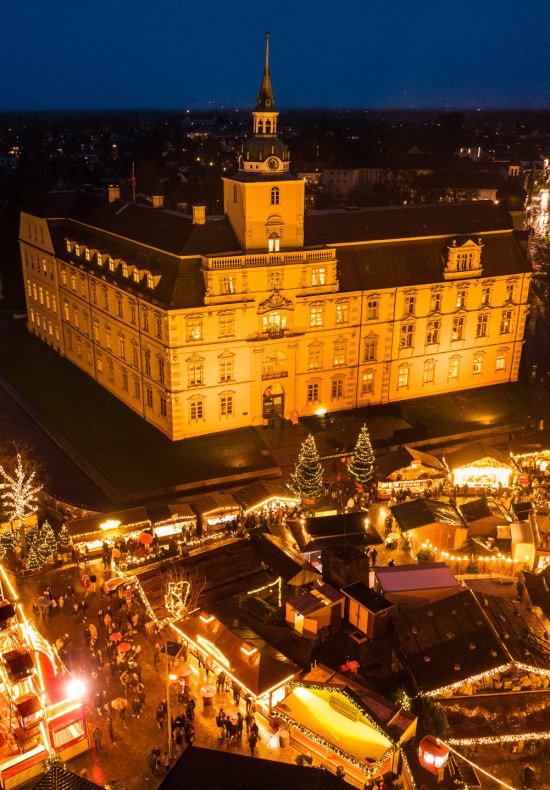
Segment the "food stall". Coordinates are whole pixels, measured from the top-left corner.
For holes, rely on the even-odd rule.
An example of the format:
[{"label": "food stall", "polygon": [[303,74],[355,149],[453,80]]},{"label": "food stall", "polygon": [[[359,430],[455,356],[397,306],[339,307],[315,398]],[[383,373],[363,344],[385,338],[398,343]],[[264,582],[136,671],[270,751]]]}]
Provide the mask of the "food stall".
[{"label": "food stall", "polygon": [[240,506],[245,516],[258,515],[262,514],[265,516],[288,513],[300,503],[300,499],[292,495],[286,487],[279,480],[255,482],[233,492],[233,496]]},{"label": "food stall", "polygon": [[204,537],[210,534],[226,530],[235,531],[241,514],[241,508],[239,504],[231,494],[224,492],[210,494],[194,499],[191,504],[193,510],[197,517],[200,534]]},{"label": "food stall", "polygon": [[429,493],[447,482],[448,476],[446,468],[442,462],[436,457],[407,446],[401,446],[396,450],[377,457],[376,466],[379,479],[377,486],[379,499],[389,499],[400,494],[407,495],[411,498]]},{"label": "food stall", "polygon": [[474,442],[445,456],[444,460],[450,471],[452,484],[462,490],[464,494],[473,495],[478,491],[508,489],[514,482],[516,474],[516,469],[508,453],[480,442]]},{"label": "food stall", "polygon": [[285,697],[285,684],[297,677],[301,672],[300,668],[275,651],[254,632],[232,619],[231,627],[212,615],[204,611],[199,615],[171,623],[171,627],[180,639],[188,644],[190,652],[199,657],[218,673],[222,672],[241,688],[244,696],[247,692],[255,701],[257,710],[269,717],[274,706]]},{"label": "food stall", "polygon": [[118,538],[126,539],[134,536],[138,537],[144,530],[151,528],[151,522],[145,507],[139,507],[108,514],[103,514],[75,520],[66,523],[73,544],[82,550],[87,547],[89,556],[95,556],[101,553],[104,540],[114,545]]},{"label": "food stall", "polygon": [[186,542],[192,538],[195,534],[197,523],[197,517],[188,502],[177,503],[155,507],[146,507],[147,513],[153,526],[153,534],[162,542],[172,538],[178,541],[182,540]]}]

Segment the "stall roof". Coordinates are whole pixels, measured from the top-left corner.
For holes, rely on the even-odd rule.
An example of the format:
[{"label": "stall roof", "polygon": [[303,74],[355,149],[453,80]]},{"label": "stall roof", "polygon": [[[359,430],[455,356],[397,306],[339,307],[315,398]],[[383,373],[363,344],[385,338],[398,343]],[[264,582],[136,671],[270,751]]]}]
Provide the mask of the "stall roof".
[{"label": "stall roof", "polygon": [[451,470],[474,464],[485,458],[491,458],[501,465],[511,468],[511,461],[509,453],[480,441],[470,443],[465,446],[446,455],[444,459],[447,465]]},{"label": "stall roof", "polygon": [[298,613],[305,615],[309,615],[318,610],[323,608],[331,603],[334,603],[343,599],[343,594],[338,590],[326,583],[324,583],[299,596],[287,600],[287,604],[291,605]]},{"label": "stall roof", "polygon": [[214,511],[221,510],[240,510],[239,504],[231,493],[223,492],[217,492],[195,498],[191,503],[192,509],[197,515],[202,516]]},{"label": "stall roof", "polygon": [[366,545],[379,545],[384,542],[370,522],[366,528],[367,513],[362,511],[328,516],[306,518],[304,523],[300,520],[294,519],[286,521],[302,552],[309,552],[322,549],[328,545],[340,543],[344,540],[355,544]]},{"label": "stall roof", "polygon": [[493,500],[482,497],[476,500],[472,500],[462,503],[459,507],[459,511],[468,524],[485,519],[491,518],[500,524],[506,524],[511,523],[513,519],[509,512],[501,505]]},{"label": "stall roof", "polygon": [[196,519],[196,515],[192,509],[189,503],[179,503],[177,504],[163,504],[147,506],[146,511],[150,520],[154,524],[161,523],[177,517],[181,517],[187,519],[192,518]]},{"label": "stall roof", "polygon": [[550,565],[537,574],[529,571],[523,571],[525,586],[529,595],[532,605],[540,608],[548,619],[550,616]]},{"label": "stall roof", "polygon": [[512,455],[517,456],[525,454],[539,453],[550,450],[550,431],[537,431],[536,433],[508,442],[507,447]]},{"label": "stall roof", "polygon": [[107,521],[119,521],[121,529],[133,524],[141,526],[150,524],[148,513],[143,506],[107,514],[102,514],[68,522],[67,525],[71,537],[75,538],[82,537],[89,534],[100,533],[107,536],[111,533],[101,530],[101,524]]},{"label": "stall roof", "polygon": [[232,495],[239,504],[245,511],[256,508],[266,501],[276,498],[287,499],[291,499],[296,502],[300,500],[293,496],[285,485],[278,480],[264,480],[252,483],[233,492]]},{"label": "stall roof", "polygon": [[474,592],[470,589],[395,617],[396,631],[405,659],[421,690],[425,692],[434,691],[448,685],[467,682],[470,677],[482,674],[513,662],[548,671],[550,667],[550,649],[544,638],[545,626],[535,613],[517,603],[504,598]]},{"label": "stall roof", "polygon": [[512,542],[516,544],[523,543],[534,544],[534,539],[533,530],[530,521],[523,521],[525,522],[513,523],[511,525],[511,534]]},{"label": "stall roof", "polygon": [[455,587],[457,591],[461,588],[459,583],[445,563],[424,563],[420,564],[376,567],[373,570],[380,586],[384,593],[409,591],[414,590],[425,590],[441,588]]},{"label": "stall roof", "polygon": [[245,788],[261,787],[265,790],[305,790],[342,790],[342,781],[330,772],[319,768],[299,766],[274,760],[269,760],[256,757],[252,759],[245,755],[191,746],[184,751],[161,784],[159,790],[179,790],[183,787],[196,788],[203,790],[241,790]]},{"label": "stall roof", "polygon": [[415,499],[410,501],[392,506],[391,511],[398,523],[401,530],[406,531],[434,524],[462,528],[467,526],[456,507],[446,502],[424,499]]},{"label": "stall roof", "polygon": [[364,581],[358,581],[342,588],[342,592],[346,595],[359,603],[373,613],[377,613],[395,605],[371,588]]},{"label": "stall roof", "polygon": [[407,468],[415,461],[442,474],[446,474],[446,469],[442,462],[436,457],[426,453],[419,451],[414,448],[403,445],[394,450],[376,458],[376,464],[377,472],[381,478],[387,478],[392,474],[401,469]]},{"label": "stall roof", "polygon": [[271,581],[269,574],[264,570],[258,557],[247,539],[231,541],[208,550],[198,552],[165,565],[161,574],[158,568],[144,568],[140,570],[138,565],[133,573],[139,581],[144,594],[158,621],[167,618],[171,615],[165,605],[166,584],[172,572],[179,578],[194,578],[207,581],[196,605],[206,606],[262,586]]},{"label": "stall roof", "polygon": [[319,573],[297,550],[285,543],[282,539],[272,535],[253,531],[249,534],[249,539],[260,560],[277,576],[281,577],[286,583],[295,586],[303,586],[315,582],[319,577]]},{"label": "stall roof", "polygon": [[32,786],[32,790],[95,790],[103,785],[98,785],[79,775],[73,773],[60,765],[54,765]]},{"label": "stall roof", "polygon": [[529,519],[529,515],[533,508],[533,502],[529,501],[520,501],[512,504],[512,511],[514,514],[516,520],[521,522]]},{"label": "stall roof", "polygon": [[229,627],[210,614],[211,620],[205,623],[204,613],[184,620],[175,621],[171,627],[185,638],[189,639],[196,645],[201,645],[201,640],[205,640],[224,656],[228,663],[227,671],[240,683],[258,698],[300,673],[300,667],[281,657],[274,657],[271,649],[263,643],[264,647],[255,649],[253,655],[246,655],[242,648],[249,644],[255,648],[254,639],[261,639],[254,632],[248,631],[251,635],[250,640],[241,638]]}]

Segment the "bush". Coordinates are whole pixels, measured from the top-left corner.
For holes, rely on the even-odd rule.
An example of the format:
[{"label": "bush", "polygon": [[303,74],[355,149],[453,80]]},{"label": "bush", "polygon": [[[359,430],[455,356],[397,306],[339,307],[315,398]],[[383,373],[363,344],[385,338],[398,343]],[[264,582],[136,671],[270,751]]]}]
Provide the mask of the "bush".
[{"label": "bush", "polygon": [[470,560],[466,568],[466,573],[471,574],[478,574],[479,572],[479,566],[477,560],[473,559],[471,560]]},{"label": "bush", "polygon": [[431,554],[428,549],[424,548],[419,550],[416,555],[416,559],[419,564],[429,563],[431,559]]}]

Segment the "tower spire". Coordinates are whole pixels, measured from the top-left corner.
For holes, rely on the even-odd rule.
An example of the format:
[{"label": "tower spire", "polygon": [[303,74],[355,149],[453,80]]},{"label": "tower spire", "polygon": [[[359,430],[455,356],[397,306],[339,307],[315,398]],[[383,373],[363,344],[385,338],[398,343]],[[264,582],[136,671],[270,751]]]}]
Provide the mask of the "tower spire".
[{"label": "tower spire", "polygon": [[257,100],[257,105],[256,110],[261,111],[271,111],[274,107],[274,98],[269,73],[269,45],[270,33],[266,31],[266,40],[265,63],[263,78]]}]

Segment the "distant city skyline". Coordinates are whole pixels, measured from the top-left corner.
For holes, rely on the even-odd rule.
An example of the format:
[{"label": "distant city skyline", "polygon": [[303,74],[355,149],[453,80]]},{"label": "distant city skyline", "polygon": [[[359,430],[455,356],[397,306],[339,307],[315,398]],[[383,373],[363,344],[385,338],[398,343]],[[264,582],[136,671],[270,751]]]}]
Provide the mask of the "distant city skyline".
[{"label": "distant city skyline", "polygon": [[37,0],[26,0],[12,6],[5,24],[0,63],[4,77],[0,87],[0,111],[127,109],[246,108],[252,106],[259,88],[263,63],[265,30],[271,31],[271,73],[277,108],[498,108],[550,108],[550,64],[544,56],[549,29],[546,2],[534,0],[529,4],[529,27],[524,7],[509,0],[455,3],[448,0],[419,0],[414,5],[401,0],[375,4],[357,0],[303,0],[299,3],[240,0],[232,5],[216,0],[200,5],[167,0],[159,5],[146,0],[99,1],[90,6],[62,0],[46,3]]}]

